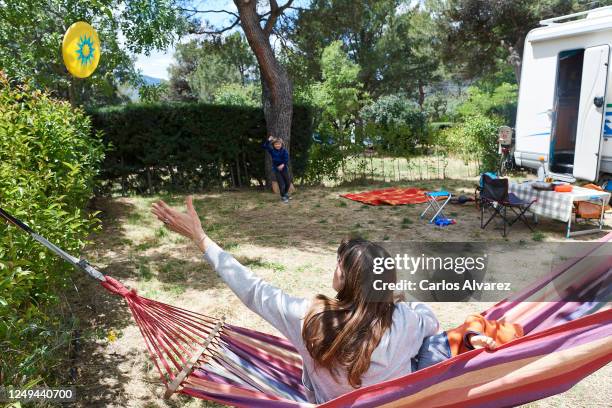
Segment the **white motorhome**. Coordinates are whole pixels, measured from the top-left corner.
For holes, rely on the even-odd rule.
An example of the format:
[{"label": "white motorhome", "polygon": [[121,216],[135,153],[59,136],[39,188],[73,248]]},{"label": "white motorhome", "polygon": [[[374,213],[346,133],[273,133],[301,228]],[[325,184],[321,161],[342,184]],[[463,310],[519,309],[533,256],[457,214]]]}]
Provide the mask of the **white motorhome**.
[{"label": "white motorhome", "polygon": [[612,5],[589,11],[541,21],[541,26],[529,32],[525,40],[516,123],[516,141],[514,156],[517,165],[535,169],[541,166],[543,161],[547,169],[555,178],[563,180],[579,179],[593,181],[608,179],[612,173],[612,72],[609,68],[612,42]]}]

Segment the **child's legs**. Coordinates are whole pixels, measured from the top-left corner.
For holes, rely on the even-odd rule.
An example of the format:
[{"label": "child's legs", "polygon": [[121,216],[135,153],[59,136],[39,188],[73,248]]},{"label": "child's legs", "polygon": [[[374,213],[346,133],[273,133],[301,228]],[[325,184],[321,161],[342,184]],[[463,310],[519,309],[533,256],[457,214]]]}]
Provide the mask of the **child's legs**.
[{"label": "child's legs", "polygon": [[289,175],[289,174],[286,164],[280,172],[282,179],[283,177],[284,185],[284,191],[280,194],[284,196],[288,194],[289,189],[291,182]]},{"label": "child's legs", "polygon": [[279,186],[279,191],[282,198],[286,195],[286,189],[288,188],[286,184],[285,178],[282,173],[282,171],[276,171],[274,173]]},{"label": "child's legs", "polygon": [[451,352],[446,332],[444,332],[425,338],[417,356],[417,370],[425,368],[451,358]]}]

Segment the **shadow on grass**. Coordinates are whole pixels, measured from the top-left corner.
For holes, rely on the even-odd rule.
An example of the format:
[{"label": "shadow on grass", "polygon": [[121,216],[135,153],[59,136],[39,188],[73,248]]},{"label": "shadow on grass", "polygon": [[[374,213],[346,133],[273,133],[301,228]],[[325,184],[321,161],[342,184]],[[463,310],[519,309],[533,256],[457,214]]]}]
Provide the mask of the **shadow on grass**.
[{"label": "shadow on grass", "polygon": [[[101,352],[100,345],[111,331],[120,332],[132,323],[132,317],[126,304],[122,298],[106,291],[99,282],[78,271],[75,274],[74,284],[79,294],[70,299],[71,309],[80,323],[82,333],[81,348],[73,363],[77,371],[76,387],[77,399],[76,406],[101,407],[112,405],[127,405],[129,396],[124,387],[130,378],[118,368],[120,364],[127,356]],[[102,211],[98,216],[102,222],[102,230],[89,238],[94,243],[84,250],[89,257],[100,249],[115,249],[124,245],[126,240],[121,227],[122,220],[134,207],[128,203],[113,201],[111,206],[109,200],[98,198],[92,202],[93,209]],[[109,273],[108,268],[101,268],[102,273]],[[132,357],[137,352],[131,352],[127,357]],[[114,385],[109,385],[109,378]]]}]

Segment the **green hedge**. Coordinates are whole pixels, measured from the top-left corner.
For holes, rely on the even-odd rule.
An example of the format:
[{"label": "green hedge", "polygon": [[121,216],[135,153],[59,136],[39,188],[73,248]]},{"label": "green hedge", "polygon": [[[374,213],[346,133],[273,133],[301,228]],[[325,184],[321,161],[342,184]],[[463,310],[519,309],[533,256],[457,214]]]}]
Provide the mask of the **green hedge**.
[{"label": "green hedge", "polygon": [[[38,91],[33,91],[26,86],[12,87],[0,71],[0,205],[52,241],[57,243],[70,252],[78,254],[95,225],[94,215],[82,211],[93,192],[93,184],[103,157],[103,146],[100,140],[92,137],[89,118],[82,111],[73,109],[68,103],[57,101]],[[65,292],[72,268],[21,231],[0,221],[0,355],[0,383],[16,386],[34,380],[53,381],[54,368],[68,349],[71,316],[63,316],[58,302],[59,294]]]},{"label": "green hedge", "polygon": [[[248,186],[253,181],[263,182],[265,178],[264,162],[265,152],[260,146],[266,135],[266,129],[263,110],[251,107],[211,105],[198,103],[160,103],[156,104],[134,104],[103,108],[89,112],[95,129],[102,132],[104,140],[110,147],[103,168],[102,176],[108,189],[120,182],[123,193],[152,193],[162,191],[175,191],[196,190],[213,186]],[[302,177],[308,160],[307,153],[311,142],[312,122],[310,109],[297,105],[294,109],[291,143],[292,169],[296,177]]]}]

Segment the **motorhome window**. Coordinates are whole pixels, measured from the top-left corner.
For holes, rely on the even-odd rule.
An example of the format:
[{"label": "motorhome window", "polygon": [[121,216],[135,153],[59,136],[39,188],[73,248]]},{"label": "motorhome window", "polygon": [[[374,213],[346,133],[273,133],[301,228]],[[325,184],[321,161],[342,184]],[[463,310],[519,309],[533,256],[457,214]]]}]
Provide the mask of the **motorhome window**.
[{"label": "motorhome window", "polygon": [[558,58],[558,65],[555,94],[555,120],[551,142],[550,161],[550,167],[553,172],[566,173],[572,173],[573,168],[580,95],[584,52],[584,48],[560,52]]}]

